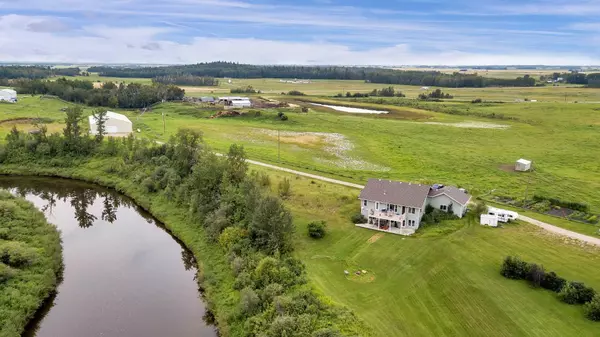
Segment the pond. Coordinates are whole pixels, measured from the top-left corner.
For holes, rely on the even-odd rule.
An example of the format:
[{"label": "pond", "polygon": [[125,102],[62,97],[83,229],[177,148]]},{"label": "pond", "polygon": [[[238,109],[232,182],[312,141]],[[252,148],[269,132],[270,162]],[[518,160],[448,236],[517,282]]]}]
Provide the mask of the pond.
[{"label": "pond", "polygon": [[63,246],[64,272],[56,293],[38,312],[23,336],[53,337],[58,336],[178,336],[217,336],[215,328],[204,321],[210,321],[211,314],[206,312],[196,280],[196,264],[192,254],[167,232],[161,224],[127,198],[113,191],[87,184],[69,180],[31,177],[0,177],[0,187],[26,198],[44,212],[48,220],[60,229]]},{"label": "pond", "polygon": [[352,113],[367,114],[385,114],[389,113],[388,111],[376,110],[367,109],[350,107],[342,106],[330,105],[314,103],[310,103],[310,104],[318,106],[326,107],[337,111]]}]

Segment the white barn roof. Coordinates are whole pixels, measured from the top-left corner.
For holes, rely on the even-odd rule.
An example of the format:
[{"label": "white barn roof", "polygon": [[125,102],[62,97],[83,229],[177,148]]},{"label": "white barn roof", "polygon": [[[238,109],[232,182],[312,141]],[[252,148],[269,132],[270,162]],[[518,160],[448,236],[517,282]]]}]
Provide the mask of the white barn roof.
[{"label": "white barn roof", "polygon": [[17,94],[18,93],[14,90],[10,89],[1,89],[0,92],[7,93],[11,95],[12,96],[16,96]]},{"label": "white barn roof", "polygon": [[531,163],[531,161],[524,159],[520,158],[522,159],[517,160],[517,164],[518,163],[525,165],[530,165]]},{"label": "white barn roof", "polygon": [[[114,119],[119,120],[132,124],[132,122],[124,115],[116,113],[111,111],[107,111],[106,118],[109,119]],[[90,115],[92,116],[89,116],[89,120],[90,124],[96,124],[97,119],[96,118],[94,115]]]}]

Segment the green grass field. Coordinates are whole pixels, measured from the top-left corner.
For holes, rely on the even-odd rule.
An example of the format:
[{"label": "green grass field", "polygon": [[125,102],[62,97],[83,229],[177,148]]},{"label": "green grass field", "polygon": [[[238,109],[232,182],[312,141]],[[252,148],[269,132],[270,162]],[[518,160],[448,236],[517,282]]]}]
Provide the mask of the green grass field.
[{"label": "green grass field", "polygon": [[[542,231],[536,227],[523,223],[514,223],[498,229],[483,227],[464,220],[456,221],[421,230],[415,237],[406,238],[355,227],[349,220],[349,215],[359,210],[357,190],[294,176],[289,174],[257,168],[270,174],[274,191],[278,182],[285,177],[291,180],[292,196],[286,203],[292,210],[297,228],[297,254],[306,263],[309,277],[317,289],[336,301],[349,307],[372,328],[377,336],[596,336],[599,328],[598,324],[585,319],[582,308],[566,305],[559,301],[554,293],[532,288],[525,282],[505,279],[499,273],[500,264],[506,255],[517,255],[528,261],[540,263],[548,270],[553,270],[567,279],[580,280],[600,290],[600,270],[592,267],[600,263],[600,250],[578,244]],[[324,219],[328,224],[328,232],[323,240],[313,240],[306,235],[307,222]],[[366,270],[368,274],[361,276],[345,276],[344,271]]]}]

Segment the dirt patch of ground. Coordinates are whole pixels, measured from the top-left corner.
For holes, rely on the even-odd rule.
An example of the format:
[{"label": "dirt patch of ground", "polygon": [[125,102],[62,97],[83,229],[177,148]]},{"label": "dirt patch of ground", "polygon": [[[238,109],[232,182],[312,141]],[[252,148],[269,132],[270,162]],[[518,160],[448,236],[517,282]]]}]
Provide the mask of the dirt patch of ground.
[{"label": "dirt patch of ground", "polygon": [[507,172],[515,172],[515,165],[513,164],[501,164],[499,167],[500,170]]},{"label": "dirt patch of ground", "polygon": [[12,119],[0,120],[0,125],[5,124],[31,124],[36,122],[39,120],[36,118],[16,118]]},{"label": "dirt patch of ground", "polygon": [[182,86],[180,87],[186,91],[186,93],[198,93],[223,92],[223,89],[221,89],[217,87],[194,87]]},{"label": "dirt patch of ground", "polygon": [[382,233],[376,233],[378,234],[374,234],[371,238],[369,238],[367,242],[370,244],[371,244],[377,241],[385,235]]},{"label": "dirt patch of ground", "polygon": [[237,117],[242,115],[242,113],[238,111],[234,110],[229,110],[225,111],[221,111],[215,114],[210,117],[211,119],[215,118],[232,117]]},{"label": "dirt patch of ground", "polygon": [[[328,158],[318,157],[314,157],[315,160],[321,163],[329,165],[334,165],[341,168],[357,170],[380,171],[389,171],[389,168],[367,162],[357,158],[352,157],[348,154],[355,146],[344,135],[336,133],[312,132],[304,132],[282,131],[279,134],[280,141],[286,138],[286,142],[304,146],[309,145],[315,146],[323,144],[323,150],[331,156]],[[255,133],[260,133],[268,135],[272,140],[277,141],[278,133],[274,130],[256,129]],[[332,155],[336,159],[331,159]]]},{"label": "dirt patch of ground", "polygon": [[433,125],[447,126],[461,128],[466,128],[489,129],[506,129],[510,127],[509,125],[495,124],[491,123],[479,122],[466,121],[466,122],[453,123],[431,122],[424,122],[424,124]]},{"label": "dirt patch of ground", "polygon": [[359,283],[370,283],[375,281],[376,277],[374,273],[366,270],[360,270],[350,269],[346,271],[350,272],[349,273],[346,277],[348,280],[353,281]]}]

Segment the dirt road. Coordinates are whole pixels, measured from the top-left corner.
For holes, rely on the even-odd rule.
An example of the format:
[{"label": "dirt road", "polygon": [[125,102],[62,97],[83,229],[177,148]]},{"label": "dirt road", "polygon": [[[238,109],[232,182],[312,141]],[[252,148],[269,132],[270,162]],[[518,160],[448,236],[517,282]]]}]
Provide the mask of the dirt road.
[{"label": "dirt road", "polygon": [[558,227],[523,215],[519,215],[519,219],[554,233],[565,236],[585,242],[593,245],[600,246],[600,239],[564,229],[565,228]]}]

